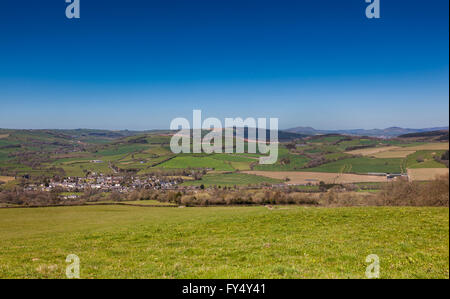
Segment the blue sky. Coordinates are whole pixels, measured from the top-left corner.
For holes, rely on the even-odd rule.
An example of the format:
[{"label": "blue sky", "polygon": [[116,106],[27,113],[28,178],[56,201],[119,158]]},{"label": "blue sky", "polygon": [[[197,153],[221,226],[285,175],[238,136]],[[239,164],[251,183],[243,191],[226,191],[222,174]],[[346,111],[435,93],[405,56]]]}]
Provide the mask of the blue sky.
[{"label": "blue sky", "polygon": [[321,129],[382,128],[391,126],[418,127],[447,126],[449,121],[449,16],[449,1],[381,0],[381,19],[366,19],[364,0],[278,1],[252,0],[131,0],[126,1],[81,0],[81,18],[68,20],[65,16],[65,0],[8,0],[0,2],[0,128],[57,128],[166,129],[174,117],[191,117],[193,109],[202,109],[204,117],[278,117],[280,128],[310,126]]}]

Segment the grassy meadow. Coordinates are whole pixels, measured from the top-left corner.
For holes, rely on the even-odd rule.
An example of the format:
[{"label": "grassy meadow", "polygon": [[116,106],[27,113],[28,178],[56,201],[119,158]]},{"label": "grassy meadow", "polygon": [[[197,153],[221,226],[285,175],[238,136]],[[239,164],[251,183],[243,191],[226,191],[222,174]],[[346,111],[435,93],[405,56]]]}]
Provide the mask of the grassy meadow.
[{"label": "grassy meadow", "polygon": [[186,181],[181,185],[188,186],[197,186],[202,184],[206,187],[213,186],[219,186],[226,187],[252,185],[265,183],[270,184],[278,184],[284,181],[280,179],[275,179],[267,177],[248,174],[240,173],[211,173],[203,176],[201,180],[190,181]]},{"label": "grassy meadow", "polygon": [[380,259],[380,278],[449,278],[449,208],[394,208],[390,207],[314,208],[293,206],[270,209],[263,207],[161,208],[122,206],[83,206],[71,207],[18,209],[0,209],[0,278],[65,278],[65,259],[68,254],[77,254],[80,259],[81,278],[365,278],[366,255],[377,254]]},{"label": "grassy meadow", "polygon": [[356,158],[352,158],[340,160],[324,164],[317,167],[305,169],[302,171],[323,172],[348,173],[361,173],[378,172],[401,173],[402,171],[403,160],[393,158],[387,159],[363,157],[358,157]]}]

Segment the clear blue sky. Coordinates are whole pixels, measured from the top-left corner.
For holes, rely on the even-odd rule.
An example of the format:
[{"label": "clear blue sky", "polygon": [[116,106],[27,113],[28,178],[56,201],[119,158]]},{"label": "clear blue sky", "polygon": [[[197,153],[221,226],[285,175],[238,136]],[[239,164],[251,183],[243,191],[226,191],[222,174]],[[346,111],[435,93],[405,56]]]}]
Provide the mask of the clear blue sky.
[{"label": "clear blue sky", "polygon": [[167,128],[174,117],[190,118],[193,109],[202,109],[205,117],[279,117],[280,127],[311,126],[321,129],[382,128],[392,126],[415,127],[447,126],[449,121],[449,0],[381,0],[381,19],[371,21],[365,17],[365,0],[293,0],[156,0],[81,0],[81,18],[69,20],[65,16],[65,0],[7,0],[0,2],[0,128],[73,128],[144,129]]}]

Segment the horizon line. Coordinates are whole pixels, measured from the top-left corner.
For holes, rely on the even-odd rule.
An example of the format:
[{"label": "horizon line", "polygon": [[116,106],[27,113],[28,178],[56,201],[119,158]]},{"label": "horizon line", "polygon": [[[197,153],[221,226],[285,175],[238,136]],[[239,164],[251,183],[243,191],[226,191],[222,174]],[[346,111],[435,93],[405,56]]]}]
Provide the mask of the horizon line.
[{"label": "horizon line", "polygon": [[[0,127],[0,130],[26,130],[30,131],[47,130],[59,130],[63,131],[64,130],[68,131],[73,130],[93,130],[116,131],[133,131],[137,132],[158,131],[180,131],[178,130],[172,130],[168,128],[164,129],[130,129],[126,128],[120,129],[93,128],[80,128],[82,127],[74,128],[14,128]],[[392,126],[383,128],[371,128],[369,129],[359,128],[335,129],[318,129],[313,127],[307,126],[301,126],[291,127],[283,129],[279,129],[279,131],[285,131],[294,129],[299,128],[306,128],[313,129],[319,131],[342,131],[363,130],[367,131],[372,130],[384,130],[394,128],[415,130],[432,129],[449,129],[449,125],[444,125],[440,126],[415,127]],[[247,126],[239,127],[240,128],[244,128]]]}]

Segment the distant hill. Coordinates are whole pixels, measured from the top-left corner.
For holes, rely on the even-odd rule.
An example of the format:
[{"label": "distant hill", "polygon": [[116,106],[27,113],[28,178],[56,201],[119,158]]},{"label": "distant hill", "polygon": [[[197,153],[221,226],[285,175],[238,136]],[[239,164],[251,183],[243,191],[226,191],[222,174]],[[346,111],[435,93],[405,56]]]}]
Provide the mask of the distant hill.
[{"label": "distant hill", "polygon": [[363,129],[343,130],[317,130],[313,128],[309,127],[297,127],[295,128],[287,129],[286,132],[309,135],[335,134],[351,135],[360,136],[366,136],[379,137],[390,138],[395,137],[406,134],[428,132],[433,131],[437,131],[448,130],[448,127],[440,127],[428,128],[416,129],[396,127],[392,127],[384,129],[373,129],[367,130]]},{"label": "distant hill", "polygon": [[[295,132],[291,132],[283,131],[279,130],[281,131],[278,131],[278,139],[280,142],[284,142],[291,141],[297,139],[301,139],[307,136],[309,134],[300,134]],[[248,128],[246,127],[244,128],[238,128],[237,131],[241,131],[244,130],[244,138],[249,138],[248,135]],[[270,138],[271,131],[267,129],[265,135],[266,133],[266,140],[269,140]],[[259,134],[259,130],[256,130],[256,138],[258,138]],[[236,135],[236,130],[234,130],[234,135]]]},{"label": "distant hill", "polygon": [[[287,142],[298,139],[301,139],[305,137],[308,137],[309,135],[290,132],[278,130],[278,141],[283,142]],[[243,127],[245,128],[238,127],[240,128],[233,128],[233,136],[235,137],[238,133],[246,139],[252,139],[250,138],[249,137],[249,131],[248,127]],[[273,131],[272,133],[269,129],[265,129],[265,137],[268,142],[270,139],[271,133],[273,136]],[[206,134],[207,134],[211,132],[210,130],[202,130],[201,134],[203,138]],[[192,138],[193,131],[192,129],[184,132],[187,136],[188,132]],[[255,130],[256,140],[259,136],[259,130]],[[171,131],[172,134],[178,132],[176,131]],[[225,136],[225,132],[222,132],[223,136]]]},{"label": "distant hill", "polygon": [[421,132],[405,134],[398,136],[398,138],[407,139],[418,139],[426,141],[448,141],[449,139],[449,131],[447,130],[441,130],[437,131]]}]

